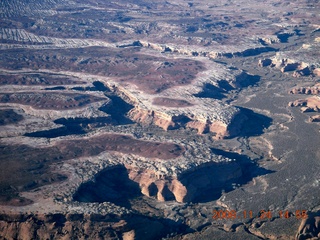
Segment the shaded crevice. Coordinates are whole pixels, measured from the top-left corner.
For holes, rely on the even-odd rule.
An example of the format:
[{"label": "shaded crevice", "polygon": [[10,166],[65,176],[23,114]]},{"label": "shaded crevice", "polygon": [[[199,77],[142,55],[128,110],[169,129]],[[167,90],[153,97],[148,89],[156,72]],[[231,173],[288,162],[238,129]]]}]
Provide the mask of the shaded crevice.
[{"label": "shaded crevice", "polygon": [[191,121],[192,120],[188,117],[183,115],[178,115],[180,116],[173,116],[172,119],[173,123],[174,121],[174,126],[170,126],[169,125],[168,130],[170,130],[176,129],[183,128],[187,125],[187,123]]},{"label": "shaded crevice", "polygon": [[44,89],[46,90],[66,90],[66,88],[62,86],[56,86],[58,87],[46,88]]},{"label": "shaded crevice", "polygon": [[93,87],[73,87],[72,90],[83,91],[97,91],[108,92],[112,91],[101,82],[99,81],[95,81],[91,84],[93,84]]},{"label": "shaded crevice", "polygon": [[308,217],[307,219],[303,219],[300,225],[297,233],[295,239],[298,240],[317,239],[319,239],[320,235],[320,210],[316,211],[318,212],[308,212]]},{"label": "shaded crevice", "polygon": [[[238,106],[241,112],[239,116],[241,115],[245,116],[246,120],[245,121],[241,126],[237,135],[238,136],[244,137],[257,136],[261,135],[264,133],[264,129],[266,129],[271,126],[272,122],[272,118],[266,116],[255,112],[250,109]],[[236,118],[233,122],[237,122]]]},{"label": "shaded crevice", "polygon": [[219,149],[213,148],[211,148],[211,151],[215,154],[232,159],[235,159],[240,166],[242,171],[242,176],[237,183],[242,185],[250,181],[255,177],[268,174],[275,172],[270,170],[269,170],[259,167],[259,165],[254,161],[248,157],[249,156],[239,154],[234,152],[230,152]]},{"label": "shaded crevice", "polygon": [[223,94],[227,92],[224,89],[220,88],[208,83],[206,83],[203,87],[202,91],[196,94],[194,94],[195,97],[204,98],[211,98],[220,100],[224,98],[226,98],[226,96],[227,95]]},{"label": "shaded crevice", "polygon": [[228,81],[224,80],[220,80],[219,82],[218,80],[218,87],[224,91],[224,92],[228,92],[229,91],[234,90],[234,86],[233,88]]},{"label": "shaded crevice", "polygon": [[116,46],[119,48],[135,47],[143,47],[143,46],[140,41],[134,41],[134,42],[130,44],[120,45]]},{"label": "shaded crevice", "polygon": [[243,228],[246,233],[247,231],[247,233],[256,237],[259,239],[263,240],[266,238],[263,238],[260,236],[256,234],[251,231],[250,230],[247,226],[244,225],[244,228]]},{"label": "shaded crevice", "polygon": [[95,88],[100,90],[98,91],[105,91],[105,95],[110,99],[111,99],[111,103],[106,104],[100,107],[99,110],[106,113],[111,116],[106,117],[86,118],[61,118],[54,121],[55,124],[61,124],[65,126],[53,129],[34,132],[24,134],[24,136],[33,137],[38,137],[55,138],[63,136],[85,134],[93,129],[103,127],[109,125],[113,125],[132,124],[133,122],[125,115],[134,107],[115,94],[116,93],[109,92],[109,88],[106,88],[102,83],[97,81],[95,84]]},{"label": "shaded crevice", "polygon": [[114,93],[110,92],[111,93],[105,93],[105,94],[108,98],[112,100],[111,104],[107,104],[99,108],[99,110],[108,114],[111,115],[112,120],[116,122],[118,124],[131,124],[134,122],[131,120],[126,116],[129,111],[134,108],[134,106],[128,103]]},{"label": "shaded crevice", "polygon": [[235,86],[236,85],[240,88],[244,88],[255,85],[256,84],[259,82],[261,77],[257,75],[252,75],[245,73],[247,72],[242,72],[241,74],[236,76]]},{"label": "shaded crevice", "polygon": [[250,86],[252,86],[258,83],[259,82],[261,77],[257,75],[252,75],[245,72],[240,73],[242,74],[237,75],[234,81],[228,82],[227,80],[223,80],[217,81],[217,86],[214,85],[209,83],[205,83],[202,88],[202,91],[196,94],[194,94],[195,97],[204,98],[211,98],[221,100],[225,98],[227,98],[227,94],[234,90],[241,90],[242,88],[246,88]]},{"label": "shaded crevice", "polygon": [[[280,50],[275,48],[269,47],[259,47],[261,48],[248,49],[242,52],[233,53],[231,57],[235,56],[236,57],[248,57],[260,55],[261,53],[272,52],[276,52]],[[225,56],[229,58],[229,56],[227,55]]]},{"label": "shaded crevice", "polygon": [[244,137],[259,136],[263,134],[265,130],[266,129],[270,127],[272,123],[272,118],[266,116],[255,112],[250,109],[242,107],[237,106],[240,110],[240,112],[235,116],[234,117],[231,122],[228,126],[227,128],[228,136],[225,138]]},{"label": "shaded crevice", "polygon": [[3,109],[5,110],[0,110],[0,126],[16,123],[21,121],[25,118],[23,116],[17,113],[12,109]]},{"label": "shaded crevice", "polygon": [[48,130],[40,131],[29,133],[24,134],[24,136],[32,137],[36,137],[55,138],[63,136],[74,135],[84,134],[94,128],[97,128],[113,124],[112,118],[108,117],[98,117],[96,118],[61,118],[54,121],[55,122],[53,123],[65,125],[64,126],[57,128]]},{"label": "shaded crevice", "polygon": [[294,33],[279,33],[277,34],[276,34],[278,39],[279,39],[281,43],[288,43],[288,39],[294,35]]},{"label": "shaded crevice", "polygon": [[247,156],[212,148],[211,153],[236,160],[228,163],[204,164],[204,166],[192,172],[183,174],[179,178],[180,182],[187,188],[188,194],[186,198],[187,202],[191,201],[195,203],[208,202],[216,200],[220,198],[223,192],[229,192],[235,189],[235,185],[240,186],[249,182],[255,177],[268,174],[273,172],[260,167]]}]

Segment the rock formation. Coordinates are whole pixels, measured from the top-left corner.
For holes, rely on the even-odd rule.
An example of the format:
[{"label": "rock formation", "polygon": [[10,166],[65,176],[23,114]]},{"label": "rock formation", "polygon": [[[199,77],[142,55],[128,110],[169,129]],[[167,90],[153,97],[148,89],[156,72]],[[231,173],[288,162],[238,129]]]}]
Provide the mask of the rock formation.
[{"label": "rock formation", "polygon": [[316,116],[311,116],[309,119],[310,122],[320,122],[320,115],[314,115]]},{"label": "rock formation", "polygon": [[214,120],[215,116],[210,116],[208,113],[207,116],[197,116],[191,109],[190,112],[181,110],[172,111],[168,110],[163,112],[154,111],[150,110],[144,110],[137,107],[132,110],[129,113],[130,118],[134,121],[143,123],[144,124],[150,124],[152,123],[166,130],[182,127],[192,128],[197,130],[199,134],[210,132],[215,133],[217,139],[222,138],[234,136],[240,131],[241,125],[245,119],[245,116],[241,115],[240,111],[230,109],[231,116],[227,115],[228,119],[215,119]]},{"label": "rock formation", "polygon": [[290,101],[288,105],[292,107],[301,107],[301,111],[304,112],[311,112],[309,111],[319,112],[320,108],[320,97],[318,96],[314,96],[306,99],[302,99],[291,102]]},{"label": "rock formation", "polygon": [[319,42],[315,42],[313,43],[304,45],[297,51],[278,52],[273,58],[260,59],[258,63],[259,67],[268,67],[266,66],[273,67],[279,69],[283,73],[291,73],[293,77],[314,76],[319,76],[319,61],[318,63],[319,55],[318,50],[320,46]]},{"label": "rock formation", "polygon": [[190,202],[212,194],[216,191],[232,181],[242,178],[242,171],[240,165],[236,162],[227,162],[225,163],[212,163],[204,164],[196,168],[194,168],[182,173],[176,177],[163,175],[157,175],[156,173],[149,170],[137,169],[132,169],[128,166],[127,166],[129,173],[129,178],[139,184],[142,193],[147,196],[155,198],[162,201],[176,200],[178,202]]},{"label": "rock formation", "polygon": [[310,212],[308,213],[308,217],[307,219],[303,219],[300,225],[297,233],[295,238],[296,240],[319,239],[320,237],[320,216],[319,211],[317,212]]},{"label": "rock formation", "polygon": [[310,87],[298,87],[293,89],[288,92],[291,94],[299,94],[314,95],[318,95],[320,92],[320,83],[315,84],[314,86]]},{"label": "rock formation", "polygon": [[12,215],[0,214],[0,237],[4,239],[20,239],[24,240],[33,239],[74,239],[72,238],[106,239],[115,240],[120,238],[125,240],[144,239],[158,239],[164,236],[168,230],[168,225],[166,230],[165,225],[159,221],[153,220],[146,217],[135,215],[120,216],[114,215],[82,214],[72,213],[55,213],[51,214],[18,214]]}]

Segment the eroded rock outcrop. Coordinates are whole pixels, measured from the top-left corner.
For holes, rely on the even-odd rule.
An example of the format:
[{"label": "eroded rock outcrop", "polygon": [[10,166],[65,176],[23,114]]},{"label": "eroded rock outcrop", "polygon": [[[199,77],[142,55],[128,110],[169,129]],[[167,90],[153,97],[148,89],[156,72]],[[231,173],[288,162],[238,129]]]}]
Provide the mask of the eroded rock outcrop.
[{"label": "eroded rock outcrop", "polygon": [[318,96],[314,96],[305,99],[301,99],[291,102],[289,102],[289,106],[294,107],[301,107],[301,111],[304,112],[319,112],[320,108],[320,97]]},{"label": "eroded rock outcrop", "polygon": [[291,94],[301,94],[314,95],[318,95],[320,92],[320,83],[315,84],[314,86],[310,87],[298,87],[293,89],[288,92]]},{"label": "eroded rock outcrop", "polygon": [[258,63],[259,67],[268,67],[266,66],[273,67],[278,69],[284,73],[291,73],[293,77],[310,76],[318,76],[320,75],[318,58],[319,60],[319,50],[320,44],[317,42],[309,44],[303,44],[301,48],[296,51],[278,52],[273,58],[260,59]]},{"label": "eroded rock outcrop", "polygon": [[74,196],[74,199],[81,202],[102,202],[107,201],[117,203],[115,204],[126,206],[131,198],[139,197],[139,193],[156,199],[162,201],[169,201],[174,200],[178,202],[188,202],[202,199],[200,198],[210,196],[215,192],[220,193],[221,189],[229,184],[233,181],[239,180],[242,176],[242,170],[240,164],[235,161],[229,161],[218,163],[212,162],[201,165],[183,172],[178,175],[174,175],[162,174],[153,170],[133,167],[129,165],[121,166],[121,165],[109,168],[100,173],[96,176],[94,181],[82,184]]},{"label": "eroded rock outcrop", "polygon": [[320,122],[320,115],[315,115],[317,116],[311,116],[309,119],[310,122]]},{"label": "eroded rock outcrop", "polygon": [[314,65],[310,65],[304,62],[298,62],[294,60],[283,58],[285,59],[274,58],[270,59],[268,58],[266,59],[260,59],[258,65],[261,67],[266,67],[268,66],[278,68],[283,73],[289,72],[293,72],[292,75],[294,77],[308,76],[313,74],[315,70],[315,66]]},{"label": "eroded rock outcrop", "polygon": [[307,219],[303,219],[301,223],[295,238],[297,240],[302,240],[313,239],[315,240],[320,238],[320,211],[317,212],[309,213]]},{"label": "eroded rock outcrop", "polygon": [[168,231],[163,224],[159,221],[145,217],[136,215],[118,216],[114,214],[112,215],[89,214],[63,213],[58,213],[54,214],[0,214],[0,238],[5,239],[21,239],[23,240],[34,239],[104,239],[115,240],[120,238],[125,240],[144,239],[158,239],[164,236]]},{"label": "eroded rock outcrop", "polygon": [[313,70],[313,74],[318,77],[320,77],[320,68],[317,68]]},{"label": "eroded rock outcrop", "polygon": [[[160,112],[151,110],[147,110],[141,109],[136,107],[128,113],[130,117],[133,121],[144,123],[142,124],[154,124],[166,130],[182,127],[192,128],[197,130],[199,134],[210,132],[215,133],[217,138],[223,138],[233,136],[237,134],[241,130],[236,128],[230,125],[236,125],[240,127],[245,117],[237,117],[240,116],[240,111],[236,109],[231,109],[229,119],[214,119],[215,115],[209,115],[210,111],[207,115],[202,115],[196,116],[193,110],[189,112],[185,111],[176,111],[164,110],[164,112]],[[235,122],[234,120],[236,116],[239,121]]]},{"label": "eroded rock outcrop", "polygon": [[187,188],[183,185],[175,178],[168,176],[163,176],[156,173],[152,171],[145,169],[131,169],[127,166],[129,174],[129,178],[133,181],[138,183],[141,189],[141,193],[149,197],[153,197],[161,201],[166,201],[175,200],[179,202],[184,202],[184,199],[187,194]]}]

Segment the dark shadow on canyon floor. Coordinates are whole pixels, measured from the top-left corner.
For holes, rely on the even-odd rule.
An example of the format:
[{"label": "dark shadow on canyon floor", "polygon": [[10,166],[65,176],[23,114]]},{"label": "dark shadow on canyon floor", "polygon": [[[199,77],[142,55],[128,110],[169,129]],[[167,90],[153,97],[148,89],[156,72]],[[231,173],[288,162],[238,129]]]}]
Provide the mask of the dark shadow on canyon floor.
[{"label": "dark shadow on canyon floor", "polygon": [[215,86],[209,83],[205,83],[207,84],[204,84],[202,91],[196,94],[194,94],[195,97],[204,98],[211,98],[220,100],[227,97],[226,96],[225,94],[228,92],[226,90],[220,87]]},{"label": "dark shadow on canyon floor", "polygon": [[[272,173],[275,171],[268,170],[260,167],[252,160],[247,156],[232,152],[228,152],[223,150],[211,148],[212,154],[220,155],[232,159],[237,160],[226,164],[217,165],[216,167],[208,167],[200,169],[200,171],[193,176],[187,173],[182,178],[188,179],[192,179],[194,183],[199,182],[196,197],[191,201],[195,203],[208,202],[216,200],[221,197],[222,192],[229,192],[240,186],[249,182],[255,177],[256,177]],[[210,181],[210,185],[200,187],[204,180]],[[183,179],[182,182],[187,183]],[[212,176],[212,179],[209,178]]]},{"label": "dark shadow on canyon floor", "polygon": [[257,75],[252,75],[245,73],[247,72],[242,72],[242,73],[236,76],[235,83],[236,87],[240,89],[250,87],[248,86],[252,86],[256,84],[260,81],[261,77]]},{"label": "dark shadow on canyon floor", "polygon": [[[254,112],[253,110],[247,108],[241,107],[237,107],[241,109],[241,113],[238,117],[245,117],[245,119],[241,126],[240,130],[236,135],[231,137],[243,137],[258,136],[263,134],[265,129],[266,129],[271,126],[273,119],[262,114]],[[237,120],[237,119],[233,120],[236,124]]]},{"label": "dark shadow on canyon floor", "polygon": [[125,207],[130,209],[130,199],[142,196],[139,186],[137,183],[129,179],[128,172],[124,166],[119,165],[104,170],[100,172],[95,176],[94,180],[84,183],[80,186],[76,192],[73,197],[75,201],[82,202],[111,202],[117,205]]},{"label": "dark shadow on canyon floor", "polygon": [[319,239],[320,233],[320,210],[319,210],[315,212],[307,212],[308,217],[307,218],[306,220],[302,220],[302,222],[298,231],[296,235],[296,239],[300,240],[315,239]]},{"label": "dark shadow on canyon floor", "polygon": [[15,110],[12,109],[4,109],[0,110],[0,126],[16,123],[22,121],[24,119],[23,116],[13,111]]},{"label": "dark shadow on canyon floor", "polygon": [[272,52],[278,52],[279,50],[280,49],[265,46],[264,47],[250,48],[241,52],[234,53],[234,56],[239,57],[248,57],[260,55],[261,53]]},{"label": "dark shadow on canyon floor", "polygon": [[101,82],[99,81],[95,81],[91,84],[93,84],[93,87],[73,87],[72,90],[81,91],[97,91],[108,92],[112,91]]},{"label": "dark shadow on canyon floor", "polygon": [[37,137],[54,138],[62,136],[73,135],[85,134],[86,133],[92,129],[102,127],[104,126],[113,124],[113,120],[109,117],[98,117],[96,118],[61,118],[54,121],[55,122],[53,123],[65,125],[64,126],[57,128],[46,130],[28,133],[24,134],[24,136],[33,137]]},{"label": "dark shadow on canyon floor", "polygon": [[99,108],[99,110],[111,115],[111,117],[116,123],[120,125],[125,124],[132,124],[133,122],[127,117],[126,116],[129,111],[134,108],[134,106],[128,103],[114,93],[105,93],[105,94],[108,98],[112,100],[112,103],[106,105]]}]

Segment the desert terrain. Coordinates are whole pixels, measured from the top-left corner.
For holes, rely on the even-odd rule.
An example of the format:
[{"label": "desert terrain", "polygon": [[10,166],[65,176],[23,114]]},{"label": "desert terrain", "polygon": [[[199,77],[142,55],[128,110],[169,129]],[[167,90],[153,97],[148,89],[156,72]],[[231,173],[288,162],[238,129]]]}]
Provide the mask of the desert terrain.
[{"label": "desert terrain", "polygon": [[123,240],[270,239],[320,239],[320,94],[320,4],[317,0],[283,1],[268,0],[264,1],[254,0],[189,1],[179,0],[150,2],[142,0],[134,0],[113,2],[97,0],[43,0],[2,0],[0,7],[0,239],[118,239]]}]

